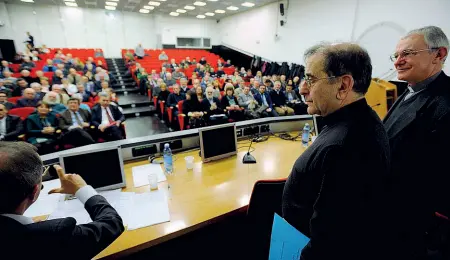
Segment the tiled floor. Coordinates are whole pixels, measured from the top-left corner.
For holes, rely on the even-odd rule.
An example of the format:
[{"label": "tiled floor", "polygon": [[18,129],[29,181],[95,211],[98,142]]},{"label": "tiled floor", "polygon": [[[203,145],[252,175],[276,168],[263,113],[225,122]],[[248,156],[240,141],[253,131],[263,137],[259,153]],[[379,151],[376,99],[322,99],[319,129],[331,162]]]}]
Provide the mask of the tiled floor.
[{"label": "tiled floor", "polygon": [[132,138],[145,136],[169,132],[169,131],[165,124],[160,122],[159,118],[155,116],[144,116],[140,117],[130,118],[126,120],[126,131],[127,139]]}]

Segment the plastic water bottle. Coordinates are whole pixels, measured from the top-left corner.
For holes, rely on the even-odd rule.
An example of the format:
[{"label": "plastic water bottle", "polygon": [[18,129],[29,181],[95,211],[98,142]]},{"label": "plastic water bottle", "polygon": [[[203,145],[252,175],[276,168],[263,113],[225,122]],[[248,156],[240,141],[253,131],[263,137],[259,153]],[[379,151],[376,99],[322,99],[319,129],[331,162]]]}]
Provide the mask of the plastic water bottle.
[{"label": "plastic water bottle", "polygon": [[307,147],[309,143],[310,129],[310,125],[307,123],[305,123],[302,133],[302,145],[305,147]]},{"label": "plastic water bottle", "polygon": [[173,172],[173,161],[172,152],[168,143],[167,142],[164,146],[163,156],[164,162],[164,168],[167,175],[171,175]]}]

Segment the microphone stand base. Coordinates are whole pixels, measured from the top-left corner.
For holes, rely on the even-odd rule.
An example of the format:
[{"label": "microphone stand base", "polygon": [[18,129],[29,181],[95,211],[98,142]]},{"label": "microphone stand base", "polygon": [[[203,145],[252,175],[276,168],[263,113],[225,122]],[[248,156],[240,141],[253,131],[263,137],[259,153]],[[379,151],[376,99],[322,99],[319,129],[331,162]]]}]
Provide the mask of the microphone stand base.
[{"label": "microphone stand base", "polygon": [[246,154],[245,154],[242,160],[243,164],[255,164],[256,162],[256,160],[254,156],[249,153],[248,153]]}]

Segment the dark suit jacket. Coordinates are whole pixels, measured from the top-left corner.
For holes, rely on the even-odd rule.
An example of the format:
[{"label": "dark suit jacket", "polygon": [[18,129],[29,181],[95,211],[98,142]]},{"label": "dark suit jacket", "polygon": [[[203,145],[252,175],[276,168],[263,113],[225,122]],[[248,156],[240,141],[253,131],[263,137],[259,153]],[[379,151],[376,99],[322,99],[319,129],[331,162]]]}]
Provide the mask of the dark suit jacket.
[{"label": "dark suit jacket", "polygon": [[217,98],[214,97],[213,100],[216,104],[217,105],[217,109],[213,110],[210,110],[211,105],[208,100],[207,98],[204,98],[201,103],[201,104],[203,111],[207,112],[207,116],[217,114],[224,114],[224,112],[222,108],[221,107],[221,101]]},{"label": "dark suit jacket", "polygon": [[14,104],[6,101],[7,102],[1,103],[0,104],[2,104],[9,110],[13,109],[15,106]]},{"label": "dark suit jacket", "polygon": [[448,150],[450,146],[450,78],[442,71],[439,76],[418,95],[405,113],[393,124],[389,119],[400,105],[408,91],[401,95],[390,110],[384,120],[386,126],[390,144],[393,180],[392,181],[393,216],[399,217],[395,223],[402,233],[400,240],[409,252],[414,251],[414,256],[405,256],[401,259],[411,259],[423,253],[425,246],[425,234],[433,219],[434,211],[450,216],[450,175],[448,171]]},{"label": "dark suit jacket", "polygon": [[[73,124],[72,119],[71,113],[69,109],[67,109],[60,115],[59,120],[59,128],[64,131],[68,130]],[[88,111],[83,109],[79,109],[79,113],[82,118],[84,122],[89,123],[91,122],[91,115]]]},{"label": "dark suit jacket", "polygon": [[[12,93],[12,97],[17,97],[22,96],[22,91],[23,89],[21,87],[17,86],[16,85],[13,89]],[[29,88],[28,86],[27,88]]]},{"label": "dark suit jacket", "polygon": [[[230,106],[230,104],[228,98],[225,96],[221,98],[220,102],[220,106],[222,109],[226,109],[226,107]],[[234,95],[233,98],[235,102],[236,105],[239,105],[237,98]]]},{"label": "dark suit jacket", "polygon": [[115,240],[124,230],[122,220],[118,214],[102,196],[96,195],[89,199],[85,204],[85,208],[94,222],[82,225],[76,225],[75,219],[71,217],[39,222],[27,225],[24,225],[8,217],[0,216],[0,227],[2,231],[1,241],[2,245],[2,259],[90,259],[100,252]]},{"label": "dark suit jacket", "polygon": [[[102,122],[102,113],[101,106],[99,105],[97,105],[92,108],[92,125],[93,125],[97,128]],[[125,117],[124,116],[116,106],[110,105],[109,106],[110,110],[112,114],[114,120],[123,122],[125,121]]]},{"label": "dark suit jacket", "polygon": [[274,105],[278,107],[285,106],[286,104],[286,99],[284,91],[280,90],[278,94],[275,90],[272,90],[269,95]]},{"label": "dark suit jacket", "polygon": [[17,141],[19,135],[23,133],[23,124],[19,116],[8,115],[6,118],[6,133],[4,137],[5,142],[6,141]]},{"label": "dark suit jacket", "polygon": [[[68,75],[68,77],[67,78],[70,84],[75,84],[80,83],[82,79],[81,80],[81,76],[77,74],[75,77],[72,75]],[[73,80],[76,79],[76,82]]]},{"label": "dark suit jacket", "polygon": [[[58,136],[55,134],[51,135],[47,134],[43,134],[41,131],[43,130],[44,126],[41,121],[39,114],[35,113],[29,116],[26,120],[26,131],[27,137],[29,142],[34,143],[37,137],[47,138],[52,139],[54,139]],[[50,124],[52,127],[57,128],[58,126],[58,122],[56,117],[53,113],[49,113],[47,116],[47,120]]]},{"label": "dark suit jacket", "polygon": [[[264,92],[264,94],[266,98],[266,100],[269,106],[269,108],[273,109],[273,105],[272,100],[270,96],[267,92]],[[263,102],[262,97],[260,92],[259,92],[255,95],[254,96],[255,100],[257,101],[260,106],[264,103]]]},{"label": "dark suit jacket", "polygon": [[22,98],[18,100],[17,99],[16,108],[25,107],[35,107],[37,104],[39,100],[37,99],[32,99],[32,100],[24,98]]}]

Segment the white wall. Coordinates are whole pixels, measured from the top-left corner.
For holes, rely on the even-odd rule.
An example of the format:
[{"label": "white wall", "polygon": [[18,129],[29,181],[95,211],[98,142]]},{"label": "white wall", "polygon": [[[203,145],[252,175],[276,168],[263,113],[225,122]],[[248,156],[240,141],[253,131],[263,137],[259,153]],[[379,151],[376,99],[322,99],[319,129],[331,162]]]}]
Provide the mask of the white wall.
[{"label": "white wall", "polygon": [[8,4],[0,2],[0,21],[4,22],[5,26],[0,28],[0,39],[14,39],[17,50],[23,50],[24,46],[22,42],[26,39],[25,31],[30,31],[35,38],[35,45],[45,44],[50,47],[103,48],[107,57],[119,57],[121,48],[134,48],[138,43],[142,43],[144,48],[157,48],[157,35],[161,34],[162,44],[175,44],[176,36],[210,37],[213,45],[220,44],[220,37],[215,29],[217,23],[213,20],[202,20],[194,18],[186,18],[126,12],[111,12],[113,16],[101,9],[89,9],[53,6],[22,5]]},{"label": "white wall", "polygon": [[[450,8],[450,1],[446,0],[349,0],[291,0],[287,12],[287,23],[282,28],[279,24],[279,3],[270,4],[250,11],[225,18],[220,21],[218,30],[222,32],[222,41],[225,45],[275,61],[285,61],[303,64],[303,52],[310,46],[322,41],[353,41],[358,42],[368,50],[374,66],[373,75],[377,77],[387,73],[394,67],[388,57],[393,51],[397,42],[403,34],[412,29],[428,25],[435,25],[441,27],[450,38],[450,17],[447,13]],[[444,70],[450,74],[450,62],[448,61]],[[274,39],[277,33],[280,39]]]}]

